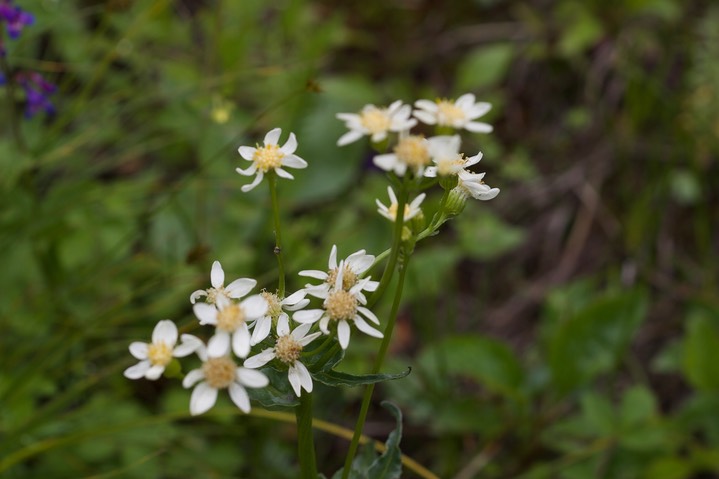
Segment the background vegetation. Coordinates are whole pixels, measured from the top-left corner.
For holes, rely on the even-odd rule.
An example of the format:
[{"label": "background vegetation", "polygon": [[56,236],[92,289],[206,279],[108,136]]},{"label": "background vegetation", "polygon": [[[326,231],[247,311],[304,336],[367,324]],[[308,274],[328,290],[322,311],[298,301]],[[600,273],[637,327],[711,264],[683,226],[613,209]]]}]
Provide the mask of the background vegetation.
[{"label": "background vegetation", "polygon": [[[719,6],[710,1],[646,0],[301,1],[45,1],[18,2],[36,18],[17,41],[5,39],[9,68],[37,70],[60,87],[52,97],[57,113],[25,120],[9,107],[24,102],[21,92],[0,90],[0,250],[3,256],[0,272],[0,474],[9,478],[50,477],[296,477],[294,425],[236,413],[227,402],[206,418],[188,419],[189,392],[170,380],[129,382],[120,372],[133,362],[126,346],[147,337],[158,319],[171,318],[189,330],[193,323],[188,294],[208,284],[211,261],[220,259],[229,277],[258,277],[261,287],[273,284],[275,272],[266,190],[240,194],[238,145],[255,143],[275,125],[295,132],[309,168],[281,186],[288,270],[321,269],[333,243],[343,256],[363,247],[376,254],[386,248],[391,231],[374,208],[374,197],[385,198],[384,185],[364,145],[334,146],[344,127],[333,116],[365,105],[474,93],[495,106],[488,116],[496,131],[462,147],[466,153],[483,151],[488,183],[503,189],[496,201],[470,205],[442,236],[423,243],[416,254],[388,371],[414,367],[409,377],[378,388],[366,433],[383,440],[395,422],[378,400],[391,398],[405,413],[402,451],[444,478],[704,478],[719,475],[719,262]],[[352,429],[360,391],[343,389],[340,394],[317,394],[317,417]],[[318,461],[325,474],[340,468],[347,441],[318,432]],[[374,343],[357,337],[343,365],[348,371],[367,372]]]}]

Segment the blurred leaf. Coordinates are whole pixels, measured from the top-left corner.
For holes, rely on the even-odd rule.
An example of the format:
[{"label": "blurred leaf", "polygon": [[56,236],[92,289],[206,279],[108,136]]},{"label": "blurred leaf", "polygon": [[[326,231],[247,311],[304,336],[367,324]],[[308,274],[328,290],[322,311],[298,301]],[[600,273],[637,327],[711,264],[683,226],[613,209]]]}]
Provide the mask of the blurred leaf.
[{"label": "blurred leaf", "polygon": [[603,33],[603,27],[596,16],[589,11],[586,4],[579,2],[560,2],[558,8],[557,17],[563,28],[561,37],[558,44],[558,50],[565,58],[572,58],[577,56],[597,42]]},{"label": "blurred leaf", "polygon": [[506,75],[511,61],[515,53],[515,46],[512,44],[496,44],[477,48],[468,54],[458,68],[456,82],[456,89],[461,92],[471,92],[493,86],[497,86]]},{"label": "blurred leaf", "polygon": [[716,366],[719,361],[719,318],[713,318],[703,311],[694,311],[688,319],[687,332],[684,347],[683,371],[690,383],[699,390],[715,392],[719,391],[719,370]]},{"label": "blurred leaf", "polygon": [[616,427],[616,420],[612,404],[606,397],[594,392],[590,392],[583,395],[580,401],[582,414],[586,422],[585,423],[594,434],[599,437],[610,437],[615,433]]},{"label": "blurred leaf", "polygon": [[642,291],[636,290],[609,295],[595,300],[579,311],[567,321],[556,325],[549,340],[548,357],[553,379],[560,391],[567,392],[600,374],[608,372],[615,368],[640,324],[644,319],[647,306],[647,297]]},{"label": "blurred leaf", "polygon": [[393,374],[377,374],[357,375],[331,370],[312,373],[314,379],[328,386],[337,387],[341,386],[346,387],[352,387],[371,384],[404,378],[411,372],[411,368],[401,373]]},{"label": "blurred leaf", "polygon": [[507,223],[491,211],[484,209],[478,210],[468,215],[464,215],[457,219],[456,224],[459,234],[460,244],[469,257],[483,260],[493,259],[513,249],[523,242],[525,237],[524,230]]},{"label": "blurred leaf", "polygon": [[467,334],[460,336],[449,336],[438,343],[425,349],[419,357],[419,361],[423,364],[441,364],[444,370],[439,374],[460,375],[474,379],[492,391],[496,393],[511,397],[517,396],[524,377],[522,367],[510,349],[501,342],[480,336]]}]

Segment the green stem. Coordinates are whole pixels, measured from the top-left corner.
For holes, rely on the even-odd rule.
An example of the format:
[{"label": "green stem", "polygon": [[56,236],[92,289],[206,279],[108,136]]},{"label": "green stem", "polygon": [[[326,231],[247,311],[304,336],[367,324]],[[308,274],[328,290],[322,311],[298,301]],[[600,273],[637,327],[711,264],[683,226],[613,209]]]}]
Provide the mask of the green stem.
[{"label": "green stem", "polygon": [[318,474],[317,470],[312,425],[313,416],[312,405],[312,394],[304,391],[299,399],[300,403],[295,409],[296,421],[298,432],[298,453],[301,471],[301,479],[317,479]]},{"label": "green stem", "polygon": [[281,239],[280,218],[277,196],[276,179],[277,178],[274,172],[270,172],[267,174],[270,191],[273,219],[274,223],[275,243],[274,252],[277,258],[278,264],[278,272],[279,276],[278,285],[278,295],[280,298],[284,297],[285,289],[285,274],[282,253]]},{"label": "green stem", "polygon": [[404,213],[408,198],[408,193],[406,185],[406,176],[398,195],[398,204],[395,221],[393,236],[393,242],[388,262],[377,289],[368,300],[367,308],[371,308],[383,295],[391,280],[396,264],[402,241],[402,231],[404,227]]},{"label": "green stem", "polygon": [[[384,360],[390,344],[393,331],[396,321],[401,300],[409,259],[409,254],[404,259],[399,268],[399,278],[389,317],[389,321],[383,333],[384,335],[372,373],[377,375],[381,370]],[[351,465],[357,450],[371,400],[375,384],[371,384],[366,387],[360,411],[355,428],[353,437],[347,455],[343,470],[342,479],[347,479],[351,468]]]}]

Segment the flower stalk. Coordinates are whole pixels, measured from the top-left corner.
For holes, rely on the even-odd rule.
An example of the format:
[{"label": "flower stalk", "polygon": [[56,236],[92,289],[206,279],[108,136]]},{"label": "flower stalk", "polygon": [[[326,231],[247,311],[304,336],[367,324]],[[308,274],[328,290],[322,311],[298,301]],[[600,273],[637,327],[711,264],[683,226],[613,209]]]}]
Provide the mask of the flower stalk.
[{"label": "flower stalk", "polygon": [[278,296],[283,297],[285,293],[285,273],[282,252],[282,247],[280,223],[280,216],[277,196],[276,179],[276,175],[273,171],[268,174],[268,183],[270,191],[273,220],[274,227],[275,241],[274,253],[278,262],[278,273],[279,277],[278,282]]},{"label": "flower stalk", "polygon": [[318,476],[315,453],[312,426],[313,417],[312,408],[312,394],[304,392],[299,398],[300,403],[295,409],[296,420],[298,433],[298,453],[301,472],[300,477],[303,479],[316,479]]}]

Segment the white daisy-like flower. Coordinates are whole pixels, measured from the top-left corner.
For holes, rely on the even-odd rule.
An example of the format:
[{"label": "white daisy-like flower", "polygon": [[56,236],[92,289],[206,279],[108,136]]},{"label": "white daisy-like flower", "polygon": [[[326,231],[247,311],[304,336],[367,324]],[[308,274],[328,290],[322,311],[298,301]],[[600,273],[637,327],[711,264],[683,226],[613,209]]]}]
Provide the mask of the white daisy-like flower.
[{"label": "white daisy-like flower", "polygon": [[302,169],[307,167],[307,162],[293,153],[297,147],[297,141],[294,133],[290,133],[288,140],[281,148],[278,143],[281,133],[281,128],[275,128],[266,134],[264,138],[264,146],[260,147],[241,146],[238,150],[243,159],[253,162],[251,166],[245,170],[237,167],[236,171],[240,174],[246,176],[256,175],[252,183],[242,186],[241,191],[247,192],[255,188],[262,180],[265,174],[272,170],[280,177],[288,179],[295,179],[292,175],[281,167],[289,167]]},{"label": "white daisy-like flower", "polygon": [[[367,254],[365,250],[363,249],[349,255],[343,262],[344,266],[342,289],[349,290],[357,284],[362,282],[362,290],[371,292],[376,290],[379,284],[377,281],[372,281],[368,278],[361,280],[361,276],[374,264],[375,256]],[[335,283],[338,272],[337,253],[337,246],[333,245],[329,258],[327,271],[313,270],[304,270],[297,273],[301,276],[317,279],[324,281],[318,285],[307,284],[303,290],[309,294],[316,296],[316,292],[327,293]]]},{"label": "white daisy-like flower", "polygon": [[240,278],[235,280],[225,287],[224,285],[225,275],[224,271],[219,261],[214,261],[212,266],[210,279],[212,287],[206,290],[198,290],[193,292],[190,297],[191,304],[195,304],[200,297],[206,297],[206,302],[213,304],[216,303],[218,297],[222,296],[227,299],[238,299],[249,293],[256,285],[256,280],[248,278]]},{"label": "white daisy-like flower", "polygon": [[141,360],[137,364],[128,368],[124,372],[124,376],[130,379],[138,379],[142,377],[152,380],[156,380],[161,376],[173,357],[185,357],[199,348],[202,344],[200,339],[187,333],[181,336],[182,341],[180,345],[176,345],[178,337],[178,329],[172,320],[160,320],[152,332],[152,343],[132,342],[129,347],[129,351],[135,358]]},{"label": "white daisy-like flower", "polygon": [[213,357],[209,356],[203,345],[196,351],[203,363],[200,368],[189,371],[182,383],[184,388],[189,388],[196,384],[190,398],[190,411],[192,415],[198,415],[204,413],[214,406],[219,390],[227,388],[231,399],[244,413],[249,413],[251,409],[250,400],[245,388],[261,388],[270,384],[268,379],[262,372],[244,367],[239,367],[229,356]]},{"label": "white daisy-like flower", "polygon": [[448,176],[454,176],[469,167],[479,162],[482,157],[482,152],[472,157],[467,158],[459,152],[461,140],[458,134],[451,136],[437,136],[428,139],[430,153],[434,166],[427,167],[424,173],[425,177]]},{"label": "white daisy-like flower", "polygon": [[[387,189],[390,200],[390,205],[386,206],[377,199],[376,198],[376,203],[378,206],[378,212],[383,216],[393,222],[396,221],[398,206],[398,201],[394,191],[389,185]],[[427,195],[425,193],[421,193],[411,202],[405,205],[403,219],[405,223],[421,213],[420,205]]]},{"label": "white daisy-like flower", "polygon": [[488,112],[491,108],[491,104],[486,102],[475,102],[475,95],[468,93],[461,96],[455,101],[444,99],[439,99],[434,102],[427,100],[416,100],[415,105],[416,109],[413,113],[414,117],[418,119],[422,122],[429,125],[447,126],[457,129],[465,129],[472,132],[483,133],[489,133],[493,131],[493,127],[486,123],[474,121]]},{"label": "white daisy-like flower", "polygon": [[417,120],[411,118],[411,105],[402,105],[402,101],[398,100],[385,109],[371,104],[365,105],[359,114],[351,113],[340,113],[335,116],[344,121],[346,127],[350,130],[338,139],[337,146],[343,146],[358,140],[364,136],[370,136],[372,142],[376,143],[385,140],[389,132],[399,132],[410,129],[417,124]]},{"label": "white daisy-like flower", "polygon": [[500,190],[497,188],[491,188],[482,181],[486,173],[481,173],[477,174],[466,171],[461,171],[458,175],[458,184],[453,190],[466,198],[471,196],[472,198],[485,201],[493,199],[499,194]]},{"label": "white daisy-like flower", "polygon": [[305,290],[300,290],[282,299],[280,299],[276,294],[265,291],[259,294],[267,301],[268,307],[267,312],[249,326],[254,328],[251,337],[250,344],[253,346],[261,342],[269,335],[272,325],[283,319],[287,320],[288,316],[285,310],[290,311],[296,311],[303,308],[309,304],[310,300],[305,298],[306,294]]},{"label": "white daisy-like flower", "polygon": [[295,393],[298,398],[301,394],[301,389],[305,389],[310,394],[313,389],[312,378],[307,368],[299,361],[302,349],[319,336],[320,332],[308,334],[312,324],[302,324],[290,332],[288,317],[280,317],[277,324],[277,338],[275,346],[264,350],[258,354],[249,358],[243,363],[246,368],[259,368],[276,358],[289,367],[288,378]]},{"label": "white daisy-like flower", "polygon": [[337,334],[340,345],[344,350],[348,347],[350,336],[350,321],[353,321],[358,329],[368,335],[378,338],[382,338],[384,334],[368,323],[365,318],[379,326],[379,319],[368,308],[364,307],[367,301],[361,292],[363,287],[362,280],[348,290],[343,289],[343,278],[345,270],[343,260],[337,267],[338,272],[332,289],[326,292],[314,292],[315,296],[324,300],[323,309],[305,310],[295,312],[292,319],[302,324],[312,324],[319,321],[320,330],[325,334],[329,334],[328,326],[331,321],[337,323]]},{"label": "white daisy-like flower", "polygon": [[193,311],[202,324],[210,324],[216,327],[214,336],[208,341],[207,352],[210,357],[221,357],[229,354],[230,348],[238,357],[246,358],[251,349],[251,337],[247,322],[255,321],[264,316],[268,309],[268,303],[260,294],[249,297],[238,303],[219,297],[216,306],[205,303],[198,303],[193,306]]},{"label": "white daisy-like flower", "polygon": [[431,163],[431,159],[428,140],[422,136],[410,135],[404,132],[400,134],[400,138],[392,153],[376,155],[373,159],[374,164],[385,171],[391,171],[400,176],[404,176],[408,169],[418,176],[422,176],[426,167]]}]

